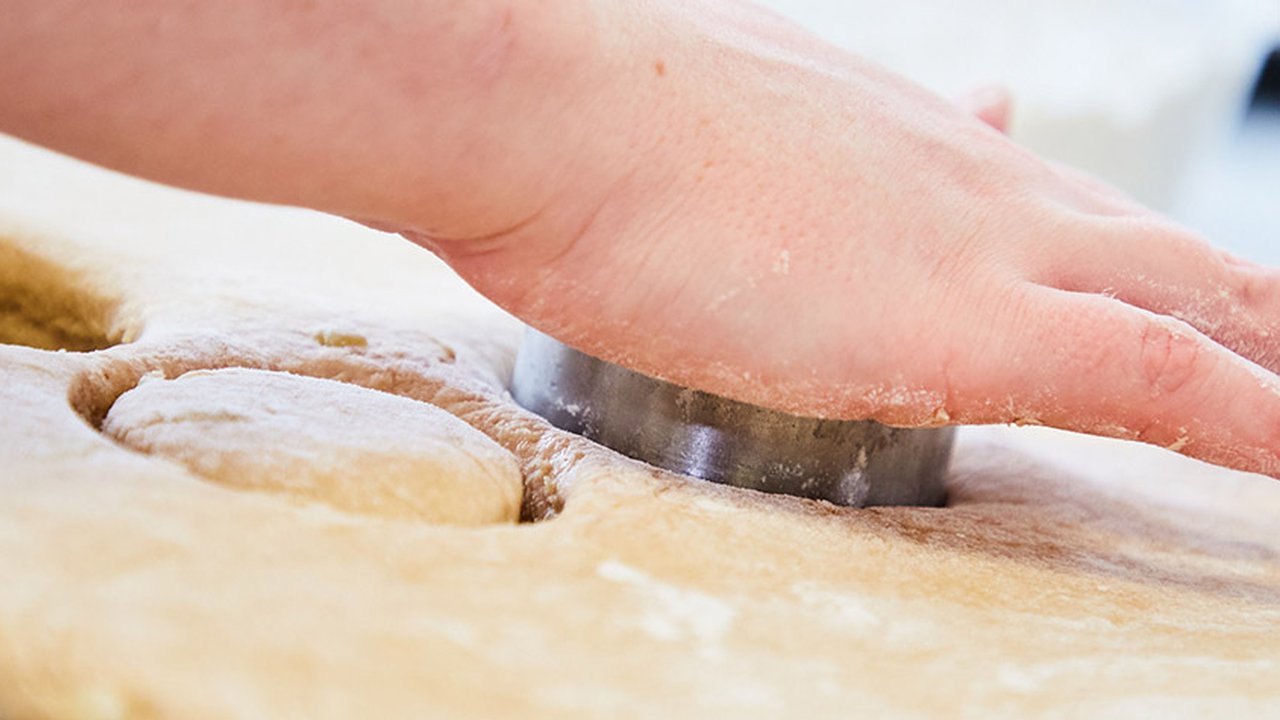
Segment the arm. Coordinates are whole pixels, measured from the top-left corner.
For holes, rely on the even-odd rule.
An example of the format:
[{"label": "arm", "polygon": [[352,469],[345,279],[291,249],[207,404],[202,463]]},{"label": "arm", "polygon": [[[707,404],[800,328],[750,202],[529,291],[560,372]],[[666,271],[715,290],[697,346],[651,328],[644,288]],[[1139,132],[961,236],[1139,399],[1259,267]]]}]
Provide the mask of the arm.
[{"label": "arm", "polygon": [[0,103],[0,130],[117,169],[183,187],[249,199],[306,206],[353,217],[411,222],[417,228],[446,236],[494,231],[527,217],[543,199],[532,188],[548,191],[547,178],[568,172],[569,144],[585,140],[566,133],[565,118],[580,113],[581,95],[599,80],[598,65],[585,61],[597,42],[591,8],[585,3],[472,0],[371,0],[358,2],[137,0],[126,3],[98,3],[81,0],[17,0],[6,4],[0,24],[0,83],[7,101]]}]

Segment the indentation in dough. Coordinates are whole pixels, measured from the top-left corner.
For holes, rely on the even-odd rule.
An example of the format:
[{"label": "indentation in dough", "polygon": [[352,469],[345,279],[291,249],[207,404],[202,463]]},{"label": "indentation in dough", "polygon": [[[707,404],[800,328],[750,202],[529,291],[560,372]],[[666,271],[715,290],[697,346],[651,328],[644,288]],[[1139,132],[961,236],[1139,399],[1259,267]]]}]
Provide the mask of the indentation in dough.
[{"label": "indentation in dough", "polygon": [[79,273],[24,250],[0,237],[0,343],[21,345],[48,350],[89,351],[103,349],[121,342],[122,330],[113,326],[117,303],[92,292],[90,282]]},{"label": "indentation in dough", "polygon": [[336,330],[319,330],[313,336],[317,343],[326,347],[366,347],[368,343],[367,338],[358,333]]},{"label": "indentation in dough", "polygon": [[206,479],[229,486],[279,494],[303,501],[317,501],[351,513],[459,525],[517,521],[522,498],[522,481],[516,459],[505,449],[452,415],[432,405],[338,382],[269,371],[238,368],[187,373],[173,380],[148,378],[114,402],[103,424],[103,431],[133,449],[175,460]]}]

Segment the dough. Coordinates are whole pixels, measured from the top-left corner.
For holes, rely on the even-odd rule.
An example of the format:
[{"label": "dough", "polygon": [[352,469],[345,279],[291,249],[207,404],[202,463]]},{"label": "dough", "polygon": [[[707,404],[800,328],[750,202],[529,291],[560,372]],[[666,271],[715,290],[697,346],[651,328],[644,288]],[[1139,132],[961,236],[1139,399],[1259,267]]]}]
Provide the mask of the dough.
[{"label": "dough", "polygon": [[[0,345],[0,718],[702,717],[1276,717],[1280,711],[1280,482],[1213,468],[1152,448],[1030,429],[990,428],[960,433],[947,508],[851,509],[727,488],[654,470],[551,427],[513,404],[504,389],[519,328],[421,250],[341,221],[163,190],[7,142],[0,145],[0,245],[54,270],[28,298],[21,326],[57,344],[42,297],[64,299],[64,323],[93,353]],[[233,380],[265,376],[309,393],[283,405],[299,417],[338,395],[362,416],[345,432],[297,435],[299,443],[344,442],[368,457],[387,458],[393,423],[377,420],[370,389],[437,406],[484,434],[516,458],[524,485],[522,523],[459,527],[372,514],[343,500],[360,478],[310,485],[303,504],[254,469],[219,477],[163,453],[207,459],[234,455],[215,434],[156,454],[159,439],[126,448],[98,429],[141,428],[127,417],[205,382],[219,392],[191,402],[277,403],[276,388],[250,399],[232,393]],[[422,449],[450,444],[434,421]],[[319,378],[361,390],[283,379],[281,373]],[[247,368],[185,378],[184,372]]]},{"label": "dough", "polygon": [[102,432],[137,450],[178,460],[195,474],[230,486],[265,490],[323,503],[354,513],[462,525],[518,520],[523,485],[514,456],[452,415],[426,404],[341,383],[261,370],[228,369],[190,372],[173,381],[147,379],[113,403]]}]

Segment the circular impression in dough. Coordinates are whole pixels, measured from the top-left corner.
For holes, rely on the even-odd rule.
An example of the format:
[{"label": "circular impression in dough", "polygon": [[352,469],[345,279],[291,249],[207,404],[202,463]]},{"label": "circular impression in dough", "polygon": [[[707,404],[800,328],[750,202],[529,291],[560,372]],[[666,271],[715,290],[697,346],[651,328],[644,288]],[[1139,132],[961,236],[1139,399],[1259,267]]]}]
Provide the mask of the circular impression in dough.
[{"label": "circular impression in dough", "polygon": [[518,521],[523,483],[516,459],[509,452],[456,417],[432,405],[339,382],[263,370],[225,369],[190,372],[172,380],[150,377],[115,401],[105,420],[102,431],[135,450],[176,460],[197,475],[221,485],[282,495],[292,499],[319,502],[350,513],[454,525],[471,525]]}]

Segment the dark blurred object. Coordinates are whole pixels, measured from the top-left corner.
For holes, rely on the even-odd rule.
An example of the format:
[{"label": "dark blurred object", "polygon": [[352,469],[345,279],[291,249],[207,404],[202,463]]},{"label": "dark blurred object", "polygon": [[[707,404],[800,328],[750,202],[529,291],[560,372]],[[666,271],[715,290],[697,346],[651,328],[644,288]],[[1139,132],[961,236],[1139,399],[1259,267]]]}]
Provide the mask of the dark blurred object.
[{"label": "dark blurred object", "polygon": [[1255,85],[1252,98],[1252,105],[1256,107],[1264,105],[1276,106],[1280,104],[1280,47],[1271,51],[1267,59]]}]

